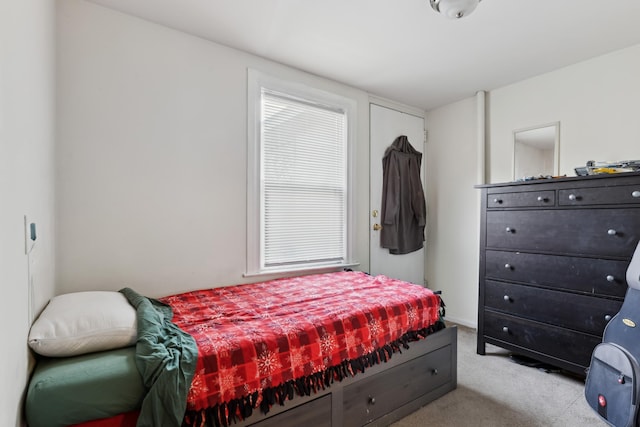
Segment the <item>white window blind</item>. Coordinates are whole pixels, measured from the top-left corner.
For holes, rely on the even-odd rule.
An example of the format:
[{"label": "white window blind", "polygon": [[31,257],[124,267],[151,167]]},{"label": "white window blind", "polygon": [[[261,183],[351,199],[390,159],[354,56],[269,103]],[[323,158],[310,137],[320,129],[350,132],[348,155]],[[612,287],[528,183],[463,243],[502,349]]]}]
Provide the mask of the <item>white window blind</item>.
[{"label": "white window blind", "polygon": [[347,119],[345,111],[262,88],[261,97],[261,238],[261,268],[293,267],[344,263],[347,256]]}]

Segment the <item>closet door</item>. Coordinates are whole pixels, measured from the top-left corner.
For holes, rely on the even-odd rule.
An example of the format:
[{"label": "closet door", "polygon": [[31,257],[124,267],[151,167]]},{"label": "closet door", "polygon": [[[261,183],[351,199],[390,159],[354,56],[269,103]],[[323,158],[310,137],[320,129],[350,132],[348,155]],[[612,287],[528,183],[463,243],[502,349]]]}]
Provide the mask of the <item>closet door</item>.
[{"label": "closet door", "polygon": [[[370,229],[370,273],[375,275],[380,274],[418,284],[424,285],[425,279],[425,249],[402,255],[390,255],[388,249],[380,247],[380,232],[378,228],[381,224],[380,217],[383,178],[382,169],[382,160],[386,149],[399,135],[406,135],[414,149],[424,153],[424,117],[370,103],[370,209],[369,213]],[[421,170],[421,179],[425,188],[425,159],[423,155]]]}]

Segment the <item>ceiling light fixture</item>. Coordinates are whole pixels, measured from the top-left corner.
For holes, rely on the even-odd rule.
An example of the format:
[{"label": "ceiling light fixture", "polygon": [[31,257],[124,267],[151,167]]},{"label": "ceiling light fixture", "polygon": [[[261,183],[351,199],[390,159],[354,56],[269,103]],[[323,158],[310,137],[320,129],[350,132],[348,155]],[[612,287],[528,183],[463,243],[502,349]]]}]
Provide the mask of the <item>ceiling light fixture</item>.
[{"label": "ceiling light fixture", "polygon": [[458,19],[468,15],[473,11],[481,0],[429,0],[432,8],[436,11],[444,15],[450,19]]}]

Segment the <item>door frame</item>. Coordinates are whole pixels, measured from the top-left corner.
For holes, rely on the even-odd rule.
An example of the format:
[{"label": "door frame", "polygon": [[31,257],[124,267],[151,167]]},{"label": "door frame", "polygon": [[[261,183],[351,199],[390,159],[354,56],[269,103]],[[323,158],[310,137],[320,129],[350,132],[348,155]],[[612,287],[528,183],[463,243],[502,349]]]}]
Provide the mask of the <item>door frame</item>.
[{"label": "door frame", "polygon": [[[421,177],[423,188],[425,195],[425,202],[427,201],[426,172],[426,150],[427,148],[426,111],[418,108],[405,105],[383,98],[375,96],[370,96],[368,109],[369,111],[369,144],[371,148],[371,111],[372,105],[397,111],[400,113],[411,115],[423,119],[423,131],[424,137],[422,143],[421,150],[423,154],[422,163],[422,168],[423,172]],[[369,180],[370,184],[369,193],[369,203],[367,215],[368,234],[369,246],[369,269],[371,272],[372,266],[372,251],[373,245],[377,243],[372,236],[371,228],[373,223],[372,218],[372,210],[376,207],[372,206],[371,189],[371,181],[372,172],[371,168],[372,160],[371,149],[369,151]],[[425,235],[425,244],[423,250],[423,280],[421,285],[426,285],[426,264],[427,244]],[[411,144],[417,145],[415,142]]]}]

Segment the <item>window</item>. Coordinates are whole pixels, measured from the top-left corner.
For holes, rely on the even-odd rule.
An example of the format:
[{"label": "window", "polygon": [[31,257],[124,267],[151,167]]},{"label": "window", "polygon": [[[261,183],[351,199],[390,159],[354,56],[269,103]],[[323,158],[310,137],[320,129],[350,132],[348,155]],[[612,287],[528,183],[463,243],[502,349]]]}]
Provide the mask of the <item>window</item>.
[{"label": "window", "polygon": [[351,254],[351,210],[350,141],[354,134],[349,120],[356,108],[353,101],[304,86],[281,81],[250,69],[249,74],[249,120],[248,211],[248,258],[247,275],[343,266],[350,264]]}]

